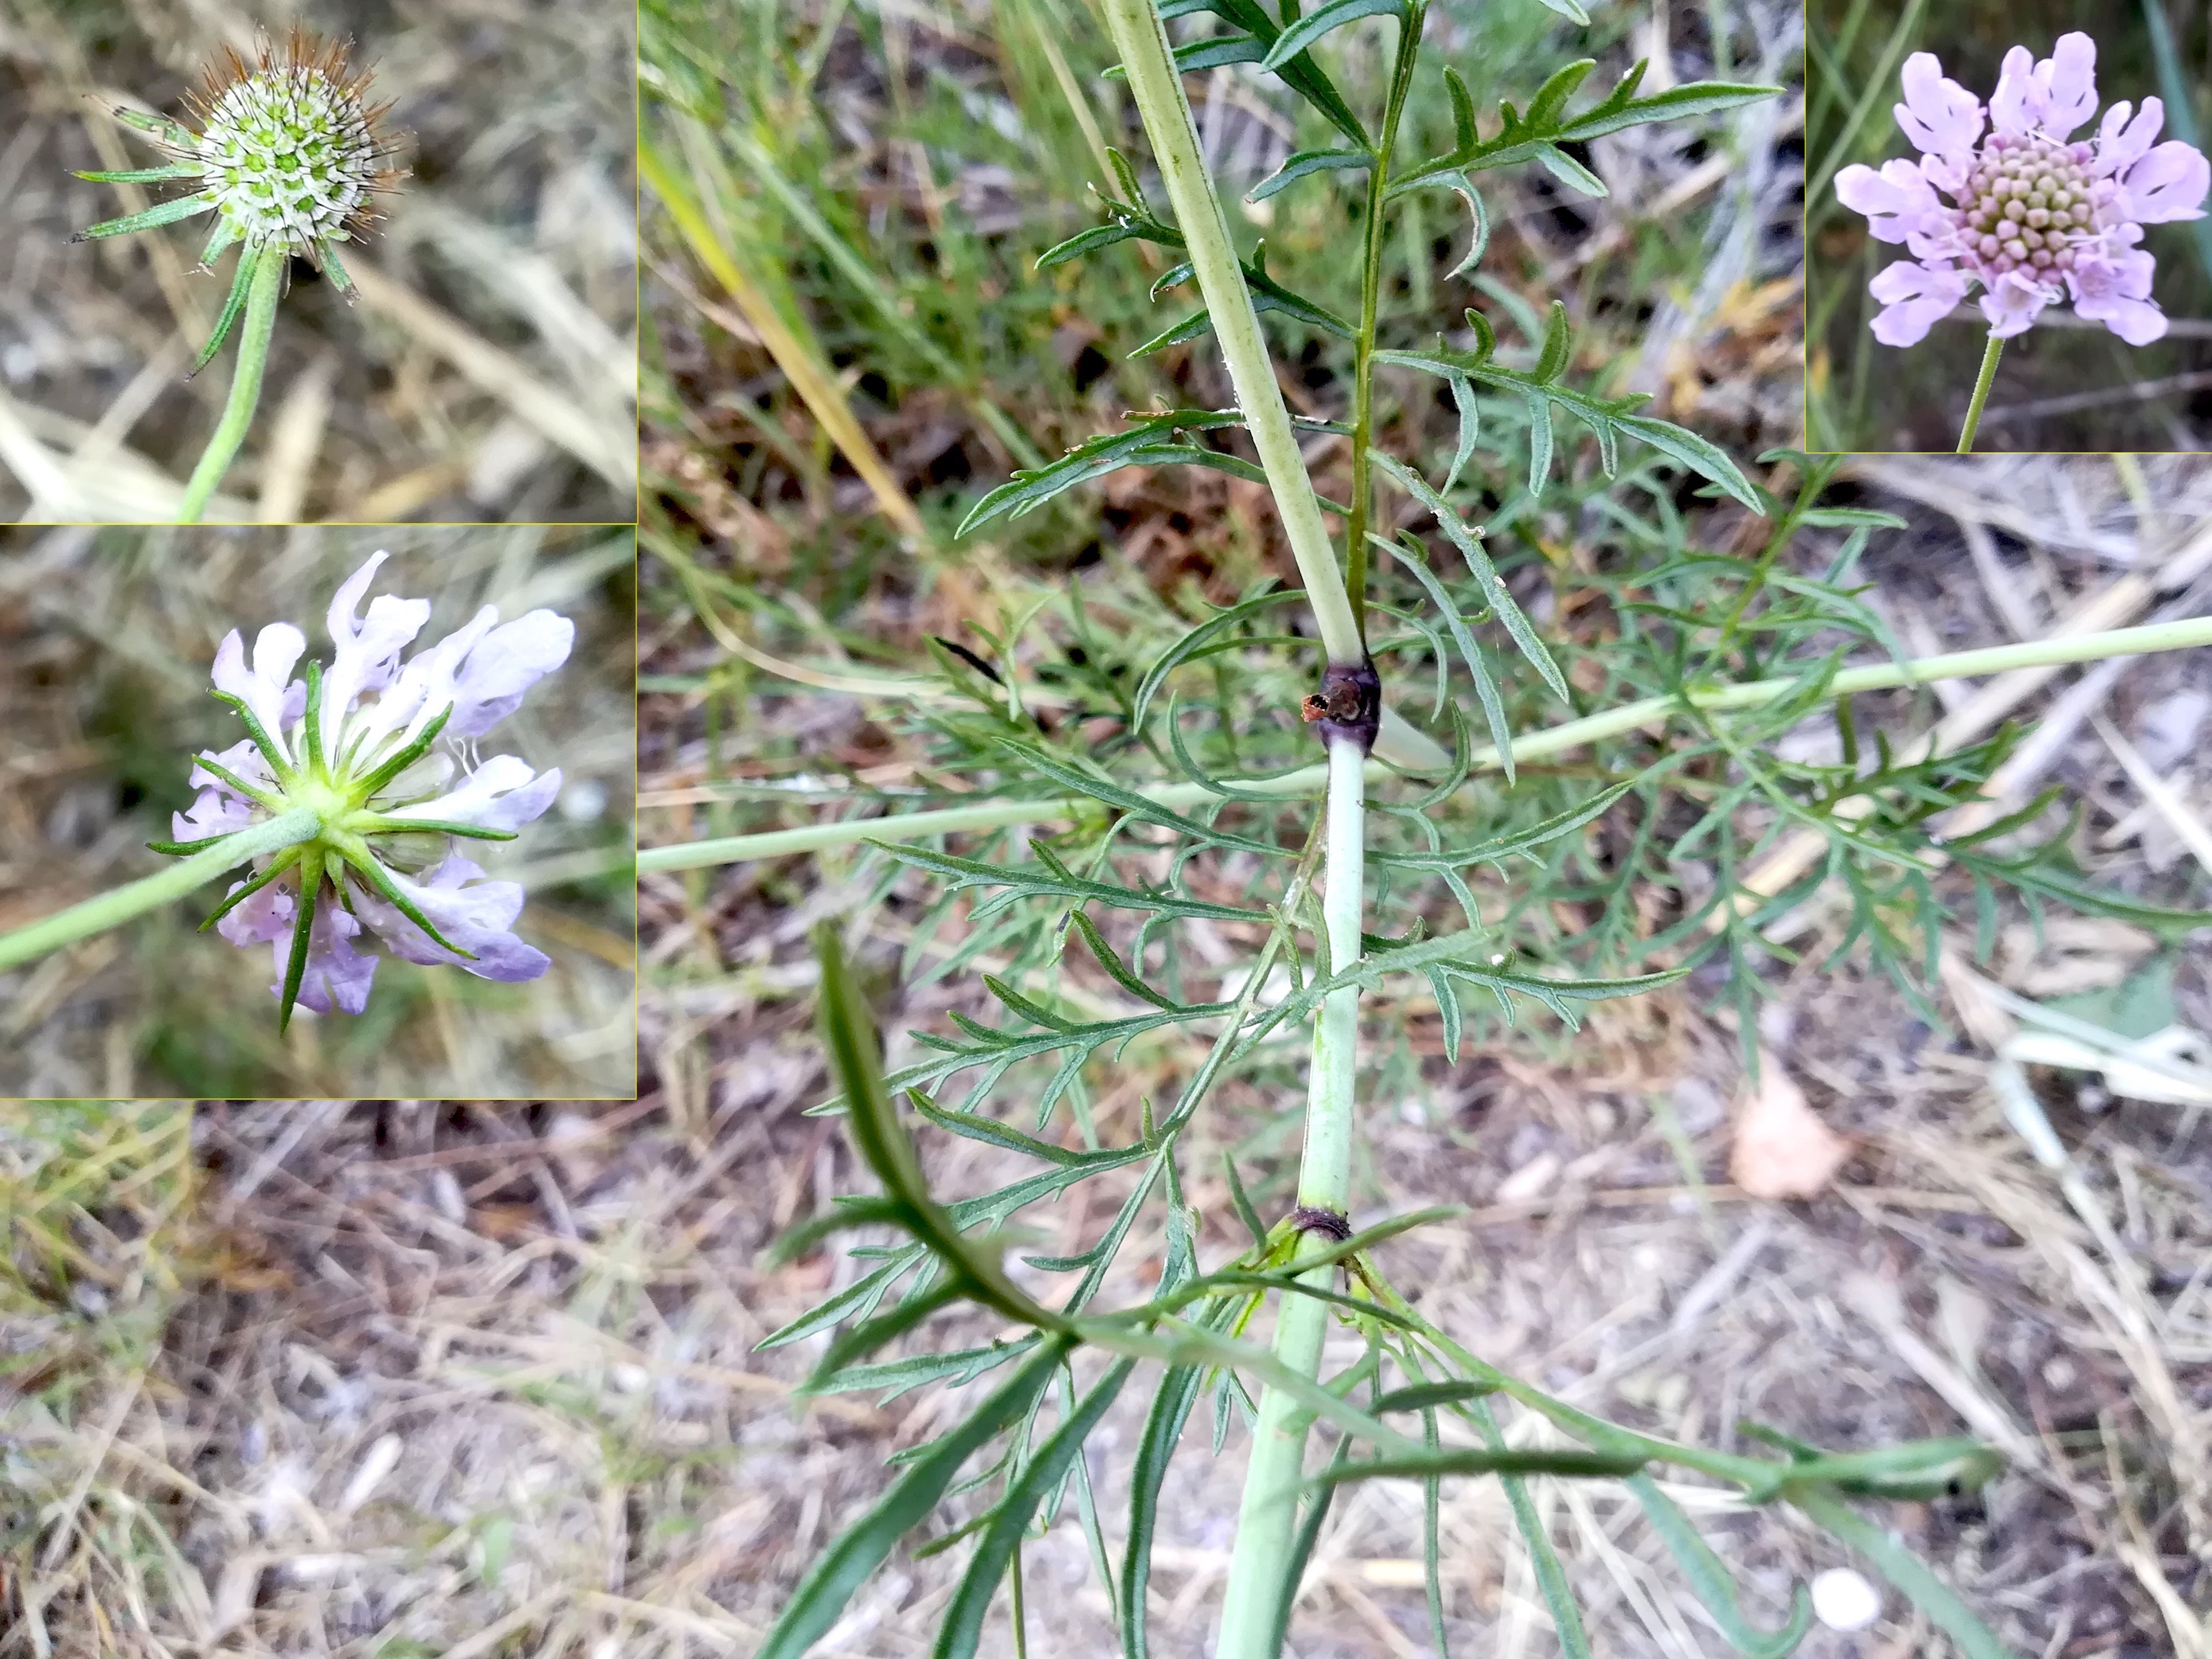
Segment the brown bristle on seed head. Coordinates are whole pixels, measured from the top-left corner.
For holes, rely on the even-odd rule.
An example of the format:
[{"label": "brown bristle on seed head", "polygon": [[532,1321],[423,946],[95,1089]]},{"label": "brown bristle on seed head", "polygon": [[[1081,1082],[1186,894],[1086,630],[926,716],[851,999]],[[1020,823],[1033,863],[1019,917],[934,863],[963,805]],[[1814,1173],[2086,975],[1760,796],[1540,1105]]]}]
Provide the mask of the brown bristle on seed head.
[{"label": "brown bristle on seed head", "polygon": [[251,61],[228,45],[204,71],[204,84],[188,99],[200,136],[185,153],[202,163],[228,216],[247,240],[284,238],[301,253],[319,262],[325,243],[365,236],[381,216],[376,199],[395,190],[407,173],[392,163],[404,138],[383,126],[392,103],[366,101],[372,71],[352,66],[350,40],[326,38],[295,25],[279,46],[263,33]]}]

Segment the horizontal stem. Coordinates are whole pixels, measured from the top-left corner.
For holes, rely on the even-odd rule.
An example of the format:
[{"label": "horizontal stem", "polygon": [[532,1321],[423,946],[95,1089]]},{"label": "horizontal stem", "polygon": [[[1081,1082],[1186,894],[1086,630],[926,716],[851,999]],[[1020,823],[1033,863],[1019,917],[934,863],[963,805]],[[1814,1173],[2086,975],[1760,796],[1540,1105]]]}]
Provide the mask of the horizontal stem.
[{"label": "horizontal stem", "polygon": [[67,945],[111,928],[183,896],[244,861],[313,839],[322,827],[315,811],[302,807],[232,835],[218,844],[161,871],[88,900],[41,921],[0,936],[0,970],[8,969]]},{"label": "horizontal stem", "polygon": [[[837,822],[641,849],[636,862],[641,873],[676,871],[831,848],[869,840],[904,840],[1074,817],[1095,804],[1079,798],[1048,797]],[[2033,668],[2212,645],[2212,618],[2200,617],[1842,670],[1831,681],[1830,692],[1837,696]],[[1582,745],[1660,723],[1686,704],[1705,710],[1744,708],[1777,700],[1796,686],[1792,679],[1767,679],[1642,699],[1515,739],[1511,746],[1516,764],[1565,753]],[[1326,786],[1328,768],[1322,763],[1241,787],[1291,799],[1319,795]],[[1139,787],[1137,793],[1170,810],[1184,811],[1218,798],[1196,782]],[[1484,744],[1472,757],[1475,770],[1495,769],[1498,750]],[[1388,769],[1370,762],[1370,779],[1389,776]]]}]

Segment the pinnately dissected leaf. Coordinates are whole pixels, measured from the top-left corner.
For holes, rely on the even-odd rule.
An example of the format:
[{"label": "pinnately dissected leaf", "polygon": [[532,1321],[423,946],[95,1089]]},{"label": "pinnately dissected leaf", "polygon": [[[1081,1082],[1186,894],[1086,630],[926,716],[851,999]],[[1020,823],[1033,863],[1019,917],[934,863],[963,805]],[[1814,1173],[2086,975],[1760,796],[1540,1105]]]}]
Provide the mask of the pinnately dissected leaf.
[{"label": "pinnately dissected leaf", "polygon": [[1066,1339],[1050,1339],[978,1407],[907,1468],[880,1499],[819,1556],[793,1593],[759,1650],[756,1659],[799,1659],[834,1625],[854,1591],[884,1559],[903,1534],[926,1519],[969,1457],[1028,1411],[1048,1382],[1068,1348]]},{"label": "pinnately dissected leaf", "polygon": [[1376,451],[1371,457],[1373,464],[1427,508],[1463,557],[1496,616],[1523,654],[1562,702],[1571,702],[1566,684],[1551,655],[1498,574],[1474,532],[1425,479],[1385,453]]},{"label": "pinnately dissected leaf", "polygon": [[1813,1613],[1809,1594],[1802,1583],[1796,1586],[1790,1618],[1780,1631],[1762,1632],[1745,1618],[1736,1603],[1735,1586],[1726,1567],[1688,1518],[1646,1474],[1638,1473],[1626,1482],[1657,1534],[1666,1545],[1690,1586],[1730,1644],[1750,1659],[1779,1659],[1795,1650],[1810,1626]]},{"label": "pinnately dissected leaf", "polygon": [[1085,1395],[1042,1447],[1039,1447],[994,1510],[940,1624],[932,1659],[973,1659],[990,1601],[1038,1504],[1082,1453],[1083,1445],[1125,1382],[1136,1362],[1126,1358],[1115,1361]]},{"label": "pinnately dissected leaf", "polygon": [[1262,179],[1248,192],[1246,200],[1255,204],[1305,178],[1325,172],[1372,168],[1373,156],[1364,150],[1333,149],[1293,153],[1274,172]]},{"label": "pinnately dissected leaf", "polygon": [[1262,66],[1272,69],[1307,49],[1326,34],[1346,24],[1370,16],[1386,15],[1397,18],[1402,25],[1407,15],[1407,0],[1330,0],[1328,3],[1303,15],[1287,27],[1270,49]]},{"label": "pinnately dissected leaf", "polygon": [[1127,429],[1092,438],[1042,468],[1016,471],[1010,480],[988,493],[969,512],[956,533],[963,536],[994,518],[1027,513],[1068,489],[1133,463],[1135,453],[1159,447],[1181,432],[1241,425],[1243,416],[1236,410],[1214,410],[1189,409],[1133,417]]}]

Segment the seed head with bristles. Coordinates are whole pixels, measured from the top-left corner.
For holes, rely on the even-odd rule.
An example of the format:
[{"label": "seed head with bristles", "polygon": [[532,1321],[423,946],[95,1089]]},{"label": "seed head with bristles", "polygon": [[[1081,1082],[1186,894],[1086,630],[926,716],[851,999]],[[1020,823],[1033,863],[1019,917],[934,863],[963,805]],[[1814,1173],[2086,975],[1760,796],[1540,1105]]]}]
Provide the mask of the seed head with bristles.
[{"label": "seed head with bristles", "polygon": [[263,35],[251,63],[228,46],[206,70],[204,85],[189,101],[200,131],[122,107],[117,118],[149,135],[174,159],[161,168],[77,174],[91,181],[112,183],[197,182],[196,192],[79,233],[76,241],[125,234],[211,211],[221,216],[201,257],[204,270],[235,241],[245,250],[225,311],[193,371],[210,361],[243,307],[254,256],[274,243],[312,261],[349,300],[353,289],[335,245],[362,237],[379,216],[374,200],[397,188],[405,172],[390,164],[398,143],[380,125],[391,105],[367,102],[368,73],[350,67],[350,41],[329,41],[295,26],[280,48]]}]

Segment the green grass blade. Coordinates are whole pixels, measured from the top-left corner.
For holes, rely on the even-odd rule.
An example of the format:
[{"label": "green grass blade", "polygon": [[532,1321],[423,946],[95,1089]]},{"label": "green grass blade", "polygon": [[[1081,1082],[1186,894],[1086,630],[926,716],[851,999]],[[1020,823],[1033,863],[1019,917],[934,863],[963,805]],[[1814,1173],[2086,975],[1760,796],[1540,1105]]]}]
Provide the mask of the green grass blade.
[{"label": "green grass blade", "polygon": [[1035,1510],[1048,1492],[1062,1478],[1133,1369],[1135,1360],[1125,1358],[1114,1363],[1033,1456],[999,1504],[970,1559],[944,1617],[933,1652],[935,1659],[973,1659],[985,1614]]},{"label": "green grass blade", "polygon": [[927,1518],[968,1458],[1030,1409],[1048,1383],[1069,1345],[1065,1338],[1051,1338],[966,1419],[935,1443],[855,1524],[837,1538],[812,1565],[770,1631],[755,1659],[799,1659],[836,1621],[858,1587],[889,1554],[901,1536]]}]

